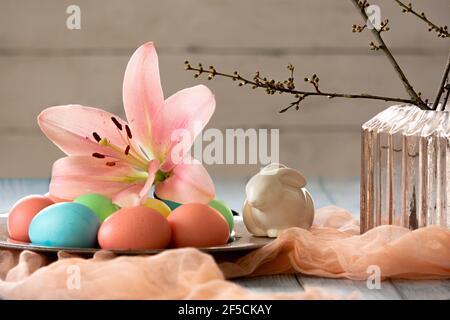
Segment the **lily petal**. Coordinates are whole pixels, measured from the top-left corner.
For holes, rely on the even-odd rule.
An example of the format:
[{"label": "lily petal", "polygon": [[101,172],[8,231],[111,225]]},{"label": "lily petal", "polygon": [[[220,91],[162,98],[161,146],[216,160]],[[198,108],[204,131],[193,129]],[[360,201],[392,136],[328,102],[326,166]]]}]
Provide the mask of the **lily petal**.
[{"label": "lily petal", "polygon": [[132,56],[128,63],[125,73],[123,87],[123,100],[125,112],[130,126],[133,133],[140,145],[149,156],[152,154],[151,145],[151,134],[153,119],[158,110],[162,108],[164,104],[164,98],[160,80],[158,57],[153,43],[149,42],[138,48]]},{"label": "lily petal", "polygon": [[188,152],[197,136],[207,124],[215,110],[215,99],[213,94],[205,85],[199,85],[193,87],[181,90],[170,97],[166,100],[164,108],[158,113],[154,123],[153,132],[153,144],[156,155],[163,163],[161,169],[164,171],[170,171],[174,165],[181,161]]},{"label": "lily petal", "polygon": [[98,159],[88,156],[70,156],[58,159],[53,165],[52,174],[49,189],[50,194],[59,198],[68,199],[73,199],[83,194],[90,193],[99,193],[111,198],[123,191],[133,186],[143,188],[145,184],[147,177],[146,173],[138,171],[132,166],[122,162],[116,162],[114,166],[107,166],[108,159]]},{"label": "lily petal", "polygon": [[155,119],[152,134],[155,154],[163,163],[161,167],[161,171],[169,171],[178,163],[180,163],[191,147],[197,135],[201,132],[208,122],[215,110],[215,98],[211,91],[204,85],[199,85],[179,91],[166,100],[164,108],[160,110]]},{"label": "lily petal", "polygon": [[181,203],[191,203],[193,202],[206,204],[215,197],[215,188],[212,180],[204,166],[198,161],[188,156],[183,163],[180,163],[174,167],[171,176],[162,182],[156,184],[155,190],[158,197],[169,200]]},{"label": "lily petal", "polygon": [[149,163],[148,170],[148,176],[146,181],[144,185],[132,185],[128,188],[122,191],[113,197],[112,201],[122,207],[126,207],[137,206],[141,204],[145,201],[153,184],[155,177],[156,172],[158,171],[159,165],[159,160],[154,160]]},{"label": "lily petal", "polygon": [[141,200],[139,196],[139,192],[143,187],[143,185],[131,185],[131,186],[127,188],[115,195],[112,199],[113,203],[116,204],[122,208],[132,207],[134,206],[138,206],[141,204]]},{"label": "lily petal", "polygon": [[64,152],[68,155],[85,156],[90,156],[93,152],[111,154],[117,154],[117,152],[99,145],[92,134],[95,132],[101,137],[106,137],[108,140],[121,148],[125,149],[126,145],[120,132],[111,119],[113,116],[120,124],[126,124],[123,120],[113,114],[100,109],[78,105],[67,105],[50,107],[42,111],[38,117],[38,123],[41,129],[48,138]]}]

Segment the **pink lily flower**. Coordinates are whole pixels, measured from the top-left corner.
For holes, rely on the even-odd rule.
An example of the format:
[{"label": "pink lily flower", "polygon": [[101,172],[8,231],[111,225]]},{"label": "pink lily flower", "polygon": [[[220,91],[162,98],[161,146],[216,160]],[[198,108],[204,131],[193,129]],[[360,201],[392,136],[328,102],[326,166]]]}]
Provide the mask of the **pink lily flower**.
[{"label": "pink lily flower", "polygon": [[[151,186],[155,184],[155,192],[159,197],[181,203],[194,202],[206,203],[215,197],[214,185],[206,170],[198,161],[190,157],[188,153],[196,136],[202,131],[214,112],[215,108],[215,97],[206,86],[200,85],[182,90],[164,100],[160,79],[157,53],[153,44],[149,42],[138,48],[129,61],[125,73],[123,87],[123,100],[125,112],[128,121],[101,109],[77,105],[56,106],[45,109],[38,117],[38,124],[46,136],[68,156],[54,162],[49,190],[50,194],[58,198],[71,199],[86,193],[99,193],[111,198],[120,205],[127,206],[139,204],[147,198]],[[189,133],[191,139],[174,139],[172,134],[178,130]],[[174,150],[178,150],[176,156],[172,154]]]}]

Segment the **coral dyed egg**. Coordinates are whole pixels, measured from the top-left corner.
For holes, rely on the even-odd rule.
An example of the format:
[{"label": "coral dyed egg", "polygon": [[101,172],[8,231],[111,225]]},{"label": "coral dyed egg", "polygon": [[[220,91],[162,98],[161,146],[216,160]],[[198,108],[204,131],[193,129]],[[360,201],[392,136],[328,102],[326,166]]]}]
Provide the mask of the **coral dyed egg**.
[{"label": "coral dyed egg", "polygon": [[223,216],[217,211],[204,204],[192,203],[182,205],[176,209],[169,215],[168,220],[172,229],[172,245],[175,247],[204,247],[222,245],[227,243],[229,236],[229,227],[227,222]]},{"label": "coral dyed egg", "polygon": [[14,204],[9,213],[7,220],[7,226],[9,237],[14,240],[19,241],[26,242],[30,242],[30,239],[28,235],[29,226],[34,216],[38,214],[41,210],[53,204],[54,202],[44,196],[38,195],[31,195],[21,199]]},{"label": "coral dyed egg", "polygon": [[143,204],[143,206],[153,209],[160,213],[163,217],[167,218],[169,215],[171,211],[171,210],[167,204],[160,200],[151,198],[148,198]]},{"label": "coral dyed egg", "polygon": [[82,204],[86,206],[92,210],[98,217],[101,223],[110,215],[119,209],[110,199],[102,195],[98,194],[86,194],[78,197],[74,199],[74,202]]},{"label": "coral dyed egg", "polygon": [[98,241],[102,249],[129,249],[133,250],[148,249],[163,249],[169,245],[171,237],[171,230],[168,221],[158,211],[142,206],[122,208],[107,218],[101,226],[98,233]]},{"label": "coral dyed egg", "polygon": [[213,199],[215,200],[210,201],[208,205],[213,208],[217,210],[226,220],[229,226],[230,232],[231,233],[234,229],[234,219],[232,211],[228,205],[224,202],[223,201],[218,199]]},{"label": "coral dyed egg", "polygon": [[29,236],[33,244],[45,246],[58,247],[73,247],[77,248],[96,247],[97,233],[100,224],[98,218],[92,210],[82,204],[69,202],[59,203],[47,207],[36,215],[31,222],[29,229]]}]

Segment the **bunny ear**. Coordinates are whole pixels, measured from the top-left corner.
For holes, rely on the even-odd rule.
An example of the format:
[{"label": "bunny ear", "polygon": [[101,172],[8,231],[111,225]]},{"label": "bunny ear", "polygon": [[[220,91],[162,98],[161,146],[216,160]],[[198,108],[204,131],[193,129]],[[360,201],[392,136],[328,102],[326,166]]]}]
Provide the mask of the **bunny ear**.
[{"label": "bunny ear", "polygon": [[279,171],[280,179],[283,184],[286,184],[296,188],[302,188],[306,186],[306,180],[300,172],[294,169],[290,168],[280,168]]},{"label": "bunny ear", "polygon": [[278,169],[282,168],[286,168],[286,166],[280,163],[271,163],[269,164],[265,167],[260,170],[262,171],[266,171]]},{"label": "bunny ear", "polygon": [[284,165],[279,163],[270,163],[270,164],[265,167],[264,166],[261,170],[260,168],[260,174],[265,175],[274,175],[278,174],[278,170],[282,168],[288,168]]}]

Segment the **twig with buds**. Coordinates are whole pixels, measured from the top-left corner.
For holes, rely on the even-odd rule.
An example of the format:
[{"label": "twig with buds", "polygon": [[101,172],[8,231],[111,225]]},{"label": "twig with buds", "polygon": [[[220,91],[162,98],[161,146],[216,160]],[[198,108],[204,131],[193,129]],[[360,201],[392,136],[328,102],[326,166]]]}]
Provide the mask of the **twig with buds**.
[{"label": "twig with buds", "polygon": [[[388,18],[381,22],[379,27],[368,28],[369,19],[366,9],[369,5],[368,0],[351,0],[360,13],[364,20],[365,24],[363,26],[354,24],[351,30],[356,33],[360,33],[369,28],[376,39],[369,44],[371,50],[377,51],[381,50],[386,56],[401,80],[410,99],[381,96],[363,93],[359,94],[351,94],[321,91],[319,87],[319,78],[315,74],[310,78],[304,78],[305,82],[309,83],[314,87],[314,91],[300,90],[296,89],[294,78],[294,66],[289,63],[288,68],[290,75],[288,79],[283,81],[278,81],[261,76],[257,71],[251,80],[243,77],[236,71],[232,74],[220,72],[212,65],[207,70],[200,63],[197,67],[193,67],[187,60],[185,63],[186,70],[195,71],[194,77],[198,77],[203,74],[208,74],[208,80],[212,80],[216,76],[226,77],[238,82],[239,86],[251,85],[253,89],[260,88],[264,89],[268,94],[283,93],[294,95],[296,99],[280,111],[281,114],[292,108],[299,110],[301,102],[310,96],[323,96],[329,98],[351,98],[381,100],[386,101],[399,102],[407,104],[413,104],[424,110],[436,110],[445,91],[443,106],[445,107],[450,95],[450,82],[449,78],[450,64],[450,55],[448,59],[437,95],[432,107],[429,106],[428,99],[423,100],[420,92],[417,92],[410,83],[405,74],[382,38],[382,32],[390,31]],[[450,36],[447,26],[438,26],[429,20],[424,13],[419,14],[413,9],[411,4],[407,5],[398,0],[394,0],[403,8],[404,13],[411,13],[428,24],[430,31],[436,31],[441,38],[446,38]]]},{"label": "twig with buds", "polygon": [[[427,18],[424,12],[419,13],[413,9],[413,7],[411,3],[406,4],[399,0],[395,0],[399,5],[402,9],[402,13],[410,13],[417,17],[426,23],[429,27],[428,31],[435,31],[438,37],[442,38],[446,38],[450,37],[450,33],[448,31],[448,25],[439,26],[434,23]],[[442,107],[445,108],[448,98],[449,94],[448,89],[449,76],[450,66],[450,52],[449,54],[440,85],[433,104],[431,108],[433,110],[437,110],[441,97],[445,90],[447,90],[447,93],[445,97],[443,102]]]},{"label": "twig with buds", "polygon": [[[403,71],[382,38],[381,33],[383,31],[387,31],[382,28],[378,30],[376,28],[372,28],[371,31],[377,42],[378,43],[371,42],[370,46],[372,50],[382,50],[390,62],[403,84],[407,92],[414,104],[418,106],[419,108],[427,110],[429,108],[426,102],[427,101],[423,101],[419,93],[416,92],[413,87],[409,82]],[[366,23],[369,19],[365,9],[370,5],[367,0],[360,1],[358,0],[351,0],[360,13]],[[385,26],[388,24],[386,22]]]},{"label": "twig with buds", "polygon": [[262,76],[260,72],[256,72],[252,79],[244,78],[240,73],[236,71],[232,74],[217,71],[217,69],[213,66],[209,66],[209,68],[204,68],[202,64],[198,64],[198,67],[193,67],[189,61],[185,61],[185,69],[191,71],[195,71],[194,77],[197,78],[206,73],[208,80],[212,80],[214,77],[219,76],[226,77],[238,82],[238,86],[252,85],[252,89],[260,88],[265,89],[266,93],[272,95],[276,93],[282,94],[285,93],[290,94],[295,96],[296,100],[291,103],[286,107],[278,112],[283,113],[292,108],[299,110],[301,101],[310,96],[322,96],[330,99],[335,98],[347,98],[370,99],[388,101],[399,102],[409,104],[414,102],[410,99],[397,98],[361,93],[363,94],[352,94],[321,91],[319,87],[319,77],[315,74],[308,78],[304,78],[304,81],[309,83],[314,87],[314,91],[300,90],[296,89],[294,74],[294,67],[291,63],[286,67],[289,71],[289,78],[283,81],[279,81]]},{"label": "twig with buds", "polygon": [[450,34],[448,30],[448,26],[447,25],[441,26],[439,26],[434,23],[427,18],[424,12],[419,13],[413,9],[411,2],[406,5],[406,4],[399,0],[395,0],[399,5],[402,9],[403,14],[404,13],[410,13],[417,17],[423,21],[427,24],[429,28],[428,31],[434,31],[436,32],[438,37],[445,38],[450,37]]},{"label": "twig with buds", "polygon": [[442,104],[442,107],[445,108],[448,100],[450,85],[449,81],[450,63],[450,54],[449,54],[440,85],[437,93],[436,98],[432,107],[433,110],[436,110],[438,106],[441,99],[441,97],[445,89],[447,93]]}]

